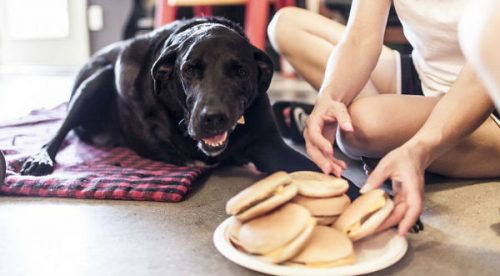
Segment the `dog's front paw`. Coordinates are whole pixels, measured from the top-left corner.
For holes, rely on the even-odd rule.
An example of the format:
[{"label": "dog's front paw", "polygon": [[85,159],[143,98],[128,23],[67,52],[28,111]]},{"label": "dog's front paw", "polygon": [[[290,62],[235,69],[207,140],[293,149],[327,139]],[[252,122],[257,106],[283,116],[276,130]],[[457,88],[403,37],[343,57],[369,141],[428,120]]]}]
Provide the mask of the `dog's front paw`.
[{"label": "dog's front paw", "polygon": [[23,175],[27,175],[40,176],[49,174],[53,171],[54,167],[54,163],[48,154],[46,150],[41,150],[40,152],[28,158],[24,163],[21,169],[20,173]]}]

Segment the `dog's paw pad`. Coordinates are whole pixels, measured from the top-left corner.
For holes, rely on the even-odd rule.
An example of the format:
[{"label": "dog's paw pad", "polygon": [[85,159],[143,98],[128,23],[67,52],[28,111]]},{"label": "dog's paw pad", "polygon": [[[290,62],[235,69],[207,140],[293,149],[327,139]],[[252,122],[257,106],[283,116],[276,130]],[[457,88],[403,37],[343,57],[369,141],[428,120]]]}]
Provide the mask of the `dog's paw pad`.
[{"label": "dog's paw pad", "polygon": [[42,151],[28,158],[24,163],[21,169],[20,173],[23,175],[30,175],[37,176],[46,175],[52,172],[54,168],[54,163],[49,156],[46,151]]}]

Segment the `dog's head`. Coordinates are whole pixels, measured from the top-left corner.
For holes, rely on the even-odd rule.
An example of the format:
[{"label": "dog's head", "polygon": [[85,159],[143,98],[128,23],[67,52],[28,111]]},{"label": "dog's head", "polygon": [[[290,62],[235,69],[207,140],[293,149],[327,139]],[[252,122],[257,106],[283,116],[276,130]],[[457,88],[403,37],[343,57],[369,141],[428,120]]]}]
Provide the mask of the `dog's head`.
[{"label": "dog's head", "polygon": [[272,77],[272,62],[264,52],[251,45],[245,37],[238,31],[226,25],[218,23],[205,23],[196,25],[177,35],[163,51],[153,66],[152,71],[156,95],[166,102],[181,106],[183,121],[180,125],[185,127],[189,136],[198,142],[198,146],[207,156],[216,156],[223,152],[227,146],[231,133],[242,118],[246,110],[260,93],[266,93]]}]

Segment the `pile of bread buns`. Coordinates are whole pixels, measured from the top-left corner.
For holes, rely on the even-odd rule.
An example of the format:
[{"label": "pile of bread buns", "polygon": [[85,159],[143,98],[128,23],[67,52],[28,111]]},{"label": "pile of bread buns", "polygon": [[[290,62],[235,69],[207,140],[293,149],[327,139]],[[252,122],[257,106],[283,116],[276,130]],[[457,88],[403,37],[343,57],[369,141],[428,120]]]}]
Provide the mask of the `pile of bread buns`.
[{"label": "pile of bread buns", "polygon": [[267,262],[290,265],[304,265],[310,267],[329,267],[355,263],[354,242],[371,235],[392,211],[393,203],[382,190],[374,190],[362,195],[352,202],[346,194],[349,185],[346,180],[316,172],[302,171],[293,173],[277,172],[257,182],[239,193],[229,200],[226,205],[226,212],[234,217],[234,223],[227,228],[229,238],[234,246],[245,253],[253,255]]}]

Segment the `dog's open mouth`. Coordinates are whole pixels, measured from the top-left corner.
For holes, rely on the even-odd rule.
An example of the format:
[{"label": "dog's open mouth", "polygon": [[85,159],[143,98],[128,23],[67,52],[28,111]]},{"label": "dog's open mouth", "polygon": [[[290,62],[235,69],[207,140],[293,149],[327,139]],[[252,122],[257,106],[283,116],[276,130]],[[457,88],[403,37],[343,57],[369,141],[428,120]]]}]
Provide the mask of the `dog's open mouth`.
[{"label": "dog's open mouth", "polygon": [[224,151],[227,145],[229,139],[228,138],[229,134],[228,131],[224,131],[226,132],[209,137],[202,138],[198,145],[201,150],[206,154],[210,156],[215,156],[219,154],[223,151]]},{"label": "dog's open mouth", "polygon": [[238,120],[236,124],[230,129],[212,136],[206,137],[201,138],[198,143],[198,147],[208,156],[216,156],[223,152],[226,148],[228,144],[230,133],[235,129],[238,124],[246,124],[243,116],[242,115]]},{"label": "dog's open mouth", "polygon": [[215,149],[220,147],[226,144],[228,136],[228,132],[226,130],[224,133],[213,136],[212,137],[202,138],[202,142],[203,142],[205,146]]}]

